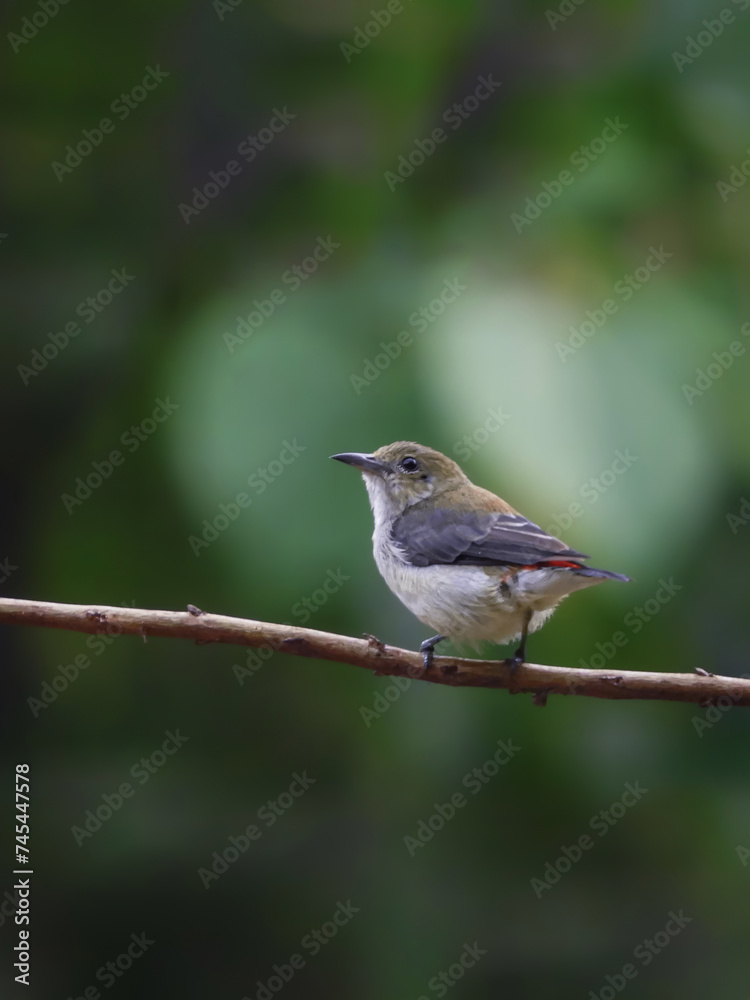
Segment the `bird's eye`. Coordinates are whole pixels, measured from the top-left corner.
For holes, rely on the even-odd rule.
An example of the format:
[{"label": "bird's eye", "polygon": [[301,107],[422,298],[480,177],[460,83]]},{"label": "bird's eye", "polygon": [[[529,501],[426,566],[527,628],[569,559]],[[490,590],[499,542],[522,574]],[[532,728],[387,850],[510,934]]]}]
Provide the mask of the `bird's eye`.
[{"label": "bird's eye", "polygon": [[417,460],[411,456],[407,456],[400,462],[400,469],[405,472],[409,473],[417,471],[419,468],[419,464]]}]

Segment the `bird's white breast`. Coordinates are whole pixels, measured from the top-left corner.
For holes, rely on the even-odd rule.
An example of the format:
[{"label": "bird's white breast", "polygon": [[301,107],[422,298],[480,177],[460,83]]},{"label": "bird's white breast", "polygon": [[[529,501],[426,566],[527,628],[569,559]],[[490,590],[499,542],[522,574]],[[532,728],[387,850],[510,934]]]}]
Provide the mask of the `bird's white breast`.
[{"label": "bird's white breast", "polygon": [[379,570],[391,590],[413,614],[435,631],[452,638],[476,641],[510,642],[521,635],[527,614],[531,611],[530,632],[540,628],[567,594],[600,581],[578,576],[562,568],[548,567],[533,570],[516,567],[486,569],[480,566],[452,565],[413,566],[402,557],[390,538],[390,526],[384,522],[377,523],[373,537],[374,557]]},{"label": "bird's white breast", "polygon": [[478,640],[508,641],[520,633],[523,626],[523,610],[512,602],[502,601],[498,583],[480,567],[438,565],[416,568],[401,558],[390,540],[388,531],[376,529],[373,539],[374,557],[379,570],[391,590],[414,615],[437,632],[455,638]]}]

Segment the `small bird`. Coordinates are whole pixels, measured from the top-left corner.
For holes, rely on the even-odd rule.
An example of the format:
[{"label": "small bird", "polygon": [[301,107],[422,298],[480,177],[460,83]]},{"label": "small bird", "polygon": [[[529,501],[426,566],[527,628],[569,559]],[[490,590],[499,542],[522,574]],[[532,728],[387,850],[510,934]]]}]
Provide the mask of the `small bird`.
[{"label": "small bird", "polygon": [[425,670],[431,665],[436,644],[445,639],[507,643],[520,638],[520,645],[508,662],[513,670],[525,661],[527,636],[545,623],[561,600],[570,593],[609,579],[628,582],[624,575],[584,566],[581,561],[589,558],[544,531],[490,491],[474,485],[454,461],[437,451],[413,442],[396,442],[371,453],[341,453],[330,457],[361,470],[374,516],[373,552],[377,567],[391,590],[416,617],[438,633],[420,644]]}]

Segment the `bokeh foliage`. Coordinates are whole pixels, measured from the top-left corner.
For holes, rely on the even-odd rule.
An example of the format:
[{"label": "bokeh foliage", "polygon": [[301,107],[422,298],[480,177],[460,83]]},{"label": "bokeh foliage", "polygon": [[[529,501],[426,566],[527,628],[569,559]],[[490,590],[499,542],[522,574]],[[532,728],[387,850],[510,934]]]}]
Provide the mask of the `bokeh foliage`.
[{"label": "bokeh foliage", "polygon": [[[346,51],[373,17],[369,4],[305,2],[225,5],[140,2],[121,8],[70,0],[25,43],[5,42],[2,247],[6,334],[0,343],[5,481],[0,555],[16,568],[0,583],[2,595],[85,603],[205,609],[356,634],[366,631],[414,649],[427,633],[388,592],[370,557],[371,520],[361,483],[328,455],[413,438],[461,458],[469,475],[633,583],[606,585],[571,599],[529,646],[533,661],[578,665],[624,634],[615,669],[747,671],[748,361],[750,194],[734,167],[747,160],[749,10],[696,3],[562,3],[558,20],[540,3],[407,2],[360,52]],[[439,997],[428,982],[475,941],[488,953],[452,988],[451,996],[574,997],[596,994],[632,960],[639,997],[739,996],[745,987],[748,872],[736,848],[748,846],[747,711],[555,698],[542,710],[507,694],[414,684],[393,703],[377,702],[392,683],[351,668],[276,655],[262,662],[239,649],[117,638],[99,650],[78,634],[3,628],[5,775],[20,758],[33,766],[33,996],[79,996],[141,930],[156,942],[113,987],[123,996],[256,997],[258,986],[349,898],[361,911],[284,988],[284,996]],[[305,768],[316,783],[207,891],[197,873]],[[177,727],[190,739],[79,848],[71,830]],[[540,899],[532,884],[632,782],[650,790]],[[116,269],[136,277],[38,373],[21,371]],[[52,168],[157,64],[169,75],[60,180]],[[462,790],[468,804],[412,858],[404,842],[443,803]],[[461,780],[494,754],[499,739],[523,748],[474,798]],[[632,954],[681,908],[693,921],[647,966]],[[92,664],[35,717],[28,704],[82,651]],[[243,343],[228,348],[224,335],[278,288],[285,298]],[[79,506],[61,500],[116,448],[125,459]],[[189,544],[243,490],[253,501],[205,548]],[[442,116],[490,76],[501,84],[454,130]],[[466,289],[422,331],[408,321],[450,281]],[[340,244],[298,288],[284,278],[321,240]],[[281,112],[296,116],[247,162],[237,148]],[[234,158],[240,167],[202,210],[180,211]],[[386,179],[438,127],[447,135],[406,178]],[[42,9],[25,0],[6,12],[6,35]],[[665,579],[681,588],[656,614],[652,602]],[[179,407],[150,433],[157,398]],[[655,252],[664,264],[617,290]],[[16,936],[7,916],[0,928],[4,961]],[[131,426],[144,425],[134,450],[121,441]],[[607,120],[623,123],[598,154]],[[329,594],[320,590],[331,572],[347,578]],[[287,466],[277,462],[288,441],[300,454]],[[391,705],[367,726],[361,708]],[[624,472],[611,471],[618,452],[631,456]],[[414,340],[394,354],[401,330]]]}]

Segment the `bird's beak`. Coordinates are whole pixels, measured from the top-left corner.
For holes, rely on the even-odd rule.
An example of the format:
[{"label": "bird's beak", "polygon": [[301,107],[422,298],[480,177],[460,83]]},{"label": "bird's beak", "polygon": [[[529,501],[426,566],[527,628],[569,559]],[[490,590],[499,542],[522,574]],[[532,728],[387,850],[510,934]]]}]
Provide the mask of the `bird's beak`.
[{"label": "bird's beak", "polygon": [[381,475],[388,469],[387,465],[374,458],[374,456],[361,453],[341,453],[331,456],[331,458],[355,467],[362,471]]}]

